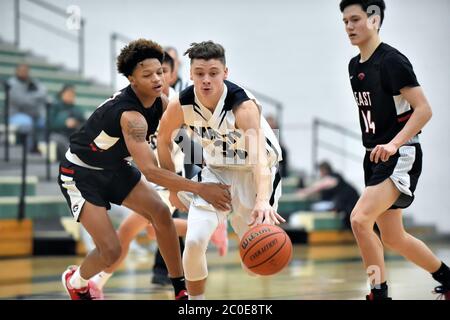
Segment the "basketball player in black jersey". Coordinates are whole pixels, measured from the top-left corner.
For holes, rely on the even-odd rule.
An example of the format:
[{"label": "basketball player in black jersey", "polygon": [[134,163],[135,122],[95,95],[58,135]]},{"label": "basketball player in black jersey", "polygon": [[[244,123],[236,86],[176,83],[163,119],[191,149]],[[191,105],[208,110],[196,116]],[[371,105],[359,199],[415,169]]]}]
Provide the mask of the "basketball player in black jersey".
[{"label": "basketball player in black jersey", "polygon": [[[130,43],[122,50],[117,63],[118,71],[128,78],[130,85],[117,93],[98,107],[81,129],[70,138],[70,146],[60,166],[59,184],[75,219],[83,225],[92,237],[97,248],[90,252],[80,266],[69,267],[62,276],[63,286],[72,299],[96,299],[95,293],[88,279],[111,265],[121,256],[121,246],[107,213],[111,203],[125,206],[151,221],[155,229],[161,252],[166,262],[174,286],[176,299],[183,299],[187,297],[185,289],[180,250],[177,235],[169,209],[151,186],[149,181],[176,191],[189,191],[200,195],[217,208],[223,210],[228,208],[231,199],[229,193],[228,186],[217,184],[200,184],[183,178],[174,173],[159,168],[154,155],[148,144],[149,137],[157,129],[161,116],[167,105],[167,98],[161,94],[163,77],[161,62],[163,58],[163,49],[156,43],[142,38]],[[132,157],[138,169],[129,164]]]},{"label": "basketball player in black jersey", "polygon": [[[367,300],[389,299],[384,266],[383,244],[399,253],[409,260],[431,273],[434,279],[442,284],[434,290],[449,299],[450,283],[450,269],[436,257],[424,243],[406,232],[402,223],[402,209],[411,205],[422,166],[422,153],[418,136],[421,130],[430,119],[432,114],[429,104],[415,76],[412,65],[406,57],[393,47],[381,42],[379,33],[384,17],[385,4],[383,0],[342,0],[340,6],[347,33],[352,44],[359,47],[360,54],[351,60],[349,66],[350,79],[359,114],[364,146],[367,150],[364,162],[365,183],[366,187],[351,215],[351,223],[372,288]],[[381,241],[372,229],[376,222],[381,234]]]}]

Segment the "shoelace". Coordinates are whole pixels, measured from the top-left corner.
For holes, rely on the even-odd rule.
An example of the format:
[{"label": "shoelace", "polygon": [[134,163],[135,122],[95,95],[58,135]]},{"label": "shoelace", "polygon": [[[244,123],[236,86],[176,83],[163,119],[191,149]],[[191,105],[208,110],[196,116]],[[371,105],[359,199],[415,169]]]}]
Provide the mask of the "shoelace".
[{"label": "shoelace", "polygon": [[440,286],[435,287],[434,291],[431,292],[438,295],[436,299],[437,300],[445,300],[446,296],[446,294],[450,294],[449,289],[442,285]]}]

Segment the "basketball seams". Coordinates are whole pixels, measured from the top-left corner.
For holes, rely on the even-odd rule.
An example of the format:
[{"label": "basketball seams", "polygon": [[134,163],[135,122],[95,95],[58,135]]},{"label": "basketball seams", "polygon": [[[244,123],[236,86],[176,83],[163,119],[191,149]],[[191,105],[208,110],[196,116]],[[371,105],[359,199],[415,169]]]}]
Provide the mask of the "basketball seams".
[{"label": "basketball seams", "polygon": [[246,252],[245,252],[244,256],[241,257],[242,260],[244,260],[248,252],[257,244],[261,241],[273,235],[283,233],[283,231],[276,231],[278,232],[270,233],[259,239],[252,245],[246,248]]},{"label": "basketball seams", "polygon": [[[283,248],[287,241],[287,236],[288,235],[284,234],[284,241],[280,247],[269,257],[265,260],[254,266],[250,267],[247,267],[250,269],[255,268],[265,263],[271,259]],[[279,233],[281,233],[280,231]]]}]

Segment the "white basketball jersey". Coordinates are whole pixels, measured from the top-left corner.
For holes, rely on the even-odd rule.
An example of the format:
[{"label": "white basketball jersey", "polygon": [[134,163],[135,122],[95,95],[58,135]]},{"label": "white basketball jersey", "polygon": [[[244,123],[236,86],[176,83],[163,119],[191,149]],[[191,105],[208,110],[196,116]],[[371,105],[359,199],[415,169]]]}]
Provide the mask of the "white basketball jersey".
[{"label": "white basketball jersey", "polygon": [[[184,115],[184,122],[193,132],[197,140],[203,146],[203,155],[205,162],[208,166],[218,167],[245,168],[250,169],[251,164],[245,146],[245,137],[243,131],[236,128],[233,108],[248,100],[253,100],[261,110],[261,106],[252,94],[243,88],[229,81],[224,81],[224,88],[223,93],[213,113],[201,104],[195,93],[194,87],[190,86],[184,90],[179,95],[179,99]],[[281,151],[278,141],[273,131],[263,116],[260,117],[261,128],[265,136],[266,141],[265,145],[269,159],[269,163],[271,167],[275,166],[282,160]]]},{"label": "white basketball jersey", "polygon": [[[177,143],[173,143],[172,150],[172,154],[171,154],[173,162],[174,162],[175,172],[179,173],[183,173],[183,177],[184,175],[184,154],[181,149],[178,145]],[[157,151],[157,137],[159,130],[159,124],[158,127],[156,131],[153,135],[150,136],[150,145],[154,152],[159,164],[159,157]],[[169,87],[169,91],[168,98],[169,100],[173,99],[177,97],[177,94],[175,90],[171,87]]]}]

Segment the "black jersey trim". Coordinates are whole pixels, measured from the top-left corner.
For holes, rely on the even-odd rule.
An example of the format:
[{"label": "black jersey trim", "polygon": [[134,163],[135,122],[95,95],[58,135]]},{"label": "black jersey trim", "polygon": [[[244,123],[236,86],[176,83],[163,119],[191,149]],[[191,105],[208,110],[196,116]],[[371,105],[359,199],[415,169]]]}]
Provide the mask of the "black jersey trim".
[{"label": "black jersey trim", "polygon": [[229,81],[225,80],[224,82],[227,87],[228,91],[227,96],[224,102],[224,106],[222,110],[222,112],[232,110],[232,108],[248,100],[251,100],[243,88]]},{"label": "black jersey trim", "polygon": [[230,111],[235,107],[246,101],[251,100],[246,93],[244,89],[237,85],[229,81],[225,80],[224,79],[224,83],[227,87],[227,95],[225,99],[224,104],[220,113],[221,119],[219,123],[219,128],[224,120],[228,111]]},{"label": "black jersey trim", "polygon": [[275,178],[273,184],[273,190],[270,199],[269,203],[272,207],[275,201],[275,194],[278,186],[281,180],[281,176],[279,171],[279,167],[277,165],[277,170],[275,176]]},{"label": "black jersey trim", "polygon": [[194,102],[192,103],[194,104],[192,104],[194,112],[195,112],[201,116],[205,121],[208,121],[203,115],[201,112],[201,110],[199,106]]},{"label": "black jersey trim", "polygon": [[192,85],[188,87],[180,92],[179,96],[179,100],[181,105],[188,105],[192,104],[192,106],[195,102],[194,86]]},{"label": "black jersey trim", "polygon": [[[266,141],[267,143],[271,148],[274,152],[278,160],[279,157],[279,154],[276,148],[274,148],[274,147],[270,140],[266,137]],[[268,149],[267,151],[270,153],[270,152]]]},{"label": "black jersey trim", "polygon": [[218,125],[219,129],[222,124],[225,118],[228,111],[225,111],[222,116],[221,121],[220,119],[219,126]]}]

